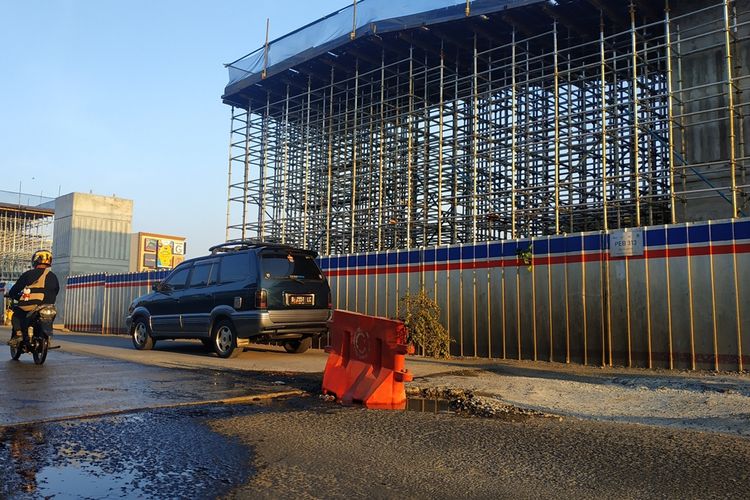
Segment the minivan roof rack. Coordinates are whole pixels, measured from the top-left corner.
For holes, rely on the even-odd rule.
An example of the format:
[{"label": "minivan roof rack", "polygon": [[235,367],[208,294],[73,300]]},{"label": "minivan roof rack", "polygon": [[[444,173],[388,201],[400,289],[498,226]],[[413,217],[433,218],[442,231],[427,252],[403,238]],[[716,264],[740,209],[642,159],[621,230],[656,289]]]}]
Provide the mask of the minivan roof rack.
[{"label": "minivan roof rack", "polygon": [[300,249],[287,244],[266,241],[262,241],[257,239],[239,239],[237,240],[230,240],[223,243],[212,246],[209,249],[212,255],[219,253],[231,252],[251,249],[264,248],[290,250],[300,251],[311,254],[317,255],[317,253],[310,250]]}]

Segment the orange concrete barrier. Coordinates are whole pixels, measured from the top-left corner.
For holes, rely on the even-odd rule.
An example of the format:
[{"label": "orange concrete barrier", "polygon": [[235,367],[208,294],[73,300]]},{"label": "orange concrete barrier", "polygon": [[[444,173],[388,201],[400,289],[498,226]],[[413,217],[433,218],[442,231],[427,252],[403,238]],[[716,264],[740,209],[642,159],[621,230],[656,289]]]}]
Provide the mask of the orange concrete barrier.
[{"label": "orange concrete barrier", "polygon": [[398,409],[405,409],[406,399],[404,383],[412,380],[412,376],[405,368],[405,355],[408,350],[406,343],[406,328],[402,322],[340,310],[335,310],[329,323],[330,345],[325,348],[329,355],[323,378],[323,393],[334,395],[344,403],[360,403],[369,408]]}]

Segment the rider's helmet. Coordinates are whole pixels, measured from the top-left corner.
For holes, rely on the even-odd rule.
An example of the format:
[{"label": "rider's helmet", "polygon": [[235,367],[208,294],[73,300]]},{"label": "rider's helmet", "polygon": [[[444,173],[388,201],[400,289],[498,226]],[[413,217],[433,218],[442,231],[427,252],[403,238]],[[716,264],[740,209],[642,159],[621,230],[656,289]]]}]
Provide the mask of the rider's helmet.
[{"label": "rider's helmet", "polygon": [[31,260],[32,262],[32,266],[35,267],[39,265],[48,265],[48,266],[52,264],[52,255],[51,251],[47,250],[37,250],[33,255]]}]

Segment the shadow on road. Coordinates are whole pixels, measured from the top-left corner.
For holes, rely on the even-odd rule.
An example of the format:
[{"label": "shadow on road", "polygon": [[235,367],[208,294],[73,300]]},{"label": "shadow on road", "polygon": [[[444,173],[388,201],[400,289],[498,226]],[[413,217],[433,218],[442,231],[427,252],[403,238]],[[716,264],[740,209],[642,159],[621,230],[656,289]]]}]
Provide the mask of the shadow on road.
[{"label": "shadow on road", "polygon": [[[94,345],[112,348],[133,350],[134,348],[129,336],[121,335],[105,335],[65,333],[56,335],[57,338],[70,342],[81,344]],[[216,357],[215,353],[204,347],[202,343],[198,340],[159,340],[155,341],[154,351],[170,352],[203,356]],[[254,344],[243,350],[247,352],[276,353],[288,355],[281,346],[275,346],[260,344]]]}]

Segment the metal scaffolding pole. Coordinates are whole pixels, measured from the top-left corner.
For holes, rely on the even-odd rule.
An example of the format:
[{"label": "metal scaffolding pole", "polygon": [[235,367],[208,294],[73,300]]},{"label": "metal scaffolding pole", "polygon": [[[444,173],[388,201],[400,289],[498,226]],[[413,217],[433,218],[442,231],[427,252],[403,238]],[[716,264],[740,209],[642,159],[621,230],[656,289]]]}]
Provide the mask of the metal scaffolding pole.
[{"label": "metal scaffolding pole", "polygon": [[236,118],[235,111],[236,113],[236,109],[233,105],[231,108],[230,132],[229,155],[228,161],[227,190],[227,200],[226,223],[225,239],[230,240],[230,230],[231,222],[230,218],[231,210],[232,186],[232,167],[233,159],[232,161],[233,152],[231,136]]},{"label": "metal scaffolding pole", "polygon": [[443,216],[442,207],[443,201],[442,197],[443,189],[443,151],[444,129],[444,85],[445,59],[444,48],[441,43],[440,54],[439,83],[438,114],[438,163],[437,167],[438,171],[437,208],[437,244],[443,244],[442,236]]},{"label": "metal scaffolding pole", "polygon": [[514,27],[512,34],[512,43],[511,70],[512,75],[511,92],[511,135],[512,139],[511,152],[511,238],[518,238],[516,219],[517,221],[517,202],[516,198],[517,194],[517,119],[517,88],[516,65],[517,50],[516,43],[516,31]]},{"label": "metal scaffolding pole", "polygon": [[326,245],[325,250],[326,254],[331,254],[331,218],[332,188],[333,148],[333,123],[334,117],[333,113],[334,69],[332,66],[331,71],[331,83],[329,89],[329,105],[328,142],[327,171],[326,210]]},{"label": "metal scaffolding pole", "polygon": [[730,6],[730,0],[723,0],[724,33],[725,37],[724,44],[727,81],[727,89],[726,93],[727,97],[728,126],[729,130],[729,159],[732,213],[732,218],[738,217],[737,189],[736,176],[736,146],[735,123],[735,112],[734,101],[736,88],[733,75],[732,58],[732,43],[733,35],[731,31]]},{"label": "metal scaffolding pole", "polygon": [[558,35],[557,22],[553,22],[553,48],[554,94],[554,137],[553,141],[554,155],[554,199],[555,221],[555,234],[560,234],[560,160],[559,147],[560,135],[559,112],[560,101],[559,94],[558,40]]},{"label": "metal scaffolding pole", "polygon": [[605,231],[609,229],[608,216],[608,198],[607,175],[607,93],[606,70],[604,24],[604,14],[602,11],[600,23],[600,46],[601,104],[601,178],[602,208],[603,218],[602,227]]},{"label": "metal scaffolding pole", "polygon": [[633,133],[633,151],[632,156],[633,174],[635,213],[636,226],[641,226],[640,191],[640,168],[639,145],[639,103],[638,64],[638,54],[636,28],[635,4],[631,1],[629,8],[630,12],[631,30],[631,39],[632,45],[631,49],[632,59],[632,79],[631,88],[632,92],[633,120],[632,135]]},{"label": "metal scaffolding pole", "polygon": [[244,241],[246,237],[246,232],[248,224],[247,221],[248,199],[248,193],[250,170],[250,137],[251,129],[249,125],[250,115],[251,113],[250,104],[248,104],[248,109],[246,115],[246,121],[248,124],[245,129],[245,144],[244,165],[243,186],[242,191],[243,195],[242,210],[242,216],[241,237]]}]

